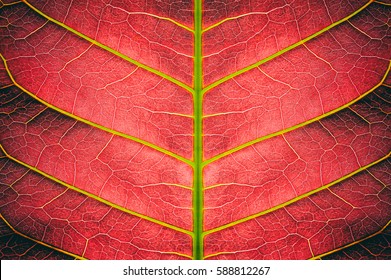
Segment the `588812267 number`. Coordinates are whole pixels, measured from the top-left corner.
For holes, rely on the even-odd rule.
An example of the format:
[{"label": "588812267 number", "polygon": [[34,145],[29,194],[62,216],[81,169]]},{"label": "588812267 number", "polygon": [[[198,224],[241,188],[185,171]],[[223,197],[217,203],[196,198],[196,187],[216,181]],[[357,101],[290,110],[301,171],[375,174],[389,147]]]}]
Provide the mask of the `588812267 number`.
[{"label": "588812267 number", "polygon": [[217,267],[217,275],[263,275],[267,276],[270,270],[270,267]]}]

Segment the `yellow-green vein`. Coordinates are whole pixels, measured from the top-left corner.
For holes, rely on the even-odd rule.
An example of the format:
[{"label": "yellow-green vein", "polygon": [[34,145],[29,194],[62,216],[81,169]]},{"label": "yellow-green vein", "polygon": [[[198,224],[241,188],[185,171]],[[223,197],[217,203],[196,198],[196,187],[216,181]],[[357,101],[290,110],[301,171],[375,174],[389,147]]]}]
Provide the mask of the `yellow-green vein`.
[{"label": "yellow-green vein", "polygon": [[214,24],[207,27],[202,30],[202,33],[204,33],[228,21],[234,20],[248,16],[257,15],[266,15],[269,13],[267,12],[250,12],[248,13],[242,14],[237,16],[231,17],[226,18]]},{"label": "yellow-green vein", "polygon": [[62,114],[67,116],[73,119],[84,123],[90,126],[97,128],[101,130],[123,138],[131,140],[149,147],[150,148],[156,150],[181,161],[191,166],[193,165],[193,162],[168,150],[162,148],[158,146],[146,141],[130,135],[114,130],[93,122],[70,113],[55,106],[41,99],[34,94],[23,87],[18,83],[17,83],[9,69],[6,60],[1,53],[0,56],[4,63],[7,72],[14,85],[34,99],[42,104],[55,111]]},{"label": "yellow-green vein", "polygon": [[341,177],[340,178],[320,187],[313,190],[300,195],[283,203],[257,213],[224,225],[215,228],[204,232],[204,236],[239,224],[268,214],[277,210],[288,206],[310,196],[317,193],[321,191],[329,188],[363,171],[365,171],[369,168],[389,158],[391,154],[391,152],[385,156],[371,163],[361,167]]},{"label": "yellow-green vein", "polygon": [[190,256],[182,253],[167,251],[169,252],[159,252],[162,254],[175,255],[179,256],[184,257],[191,260],[194,259]]},{"label": "yellow-green vein", "polygon": [[195,92],[191,87],[180,81],[162,72],[144,64],[137,61],[123,54],[118,51],[91,38],[80,32],[57,20],[47,15],[25,0],[23,0],[24,3],[37,13],[48,20],[52,22],[89,42],[127,61],[139,67],[165,79],[177,85],[192,94]]},{"label": "yellow-green vein", "polygon": [[8,3],[4,3],[1,1],[0,9],[2,7],[9,6],[17,4],[22,3],[22,1],[17,1]]},{"label": "yellow-green vein", "polygon": [[10,85],[5,85],[0,87],[0,90],[5,89],[6,89],[13,86],[13,84],[8,84]]},{"label": "yellow-green vein", "polygon": [[387,3],[380,1],[376,1],[376,0],[373,2],[381,5],[390,6],[391,6],[391,3]]},{"label": "yellow-green vein", "polygon": [[185,25],[178,22],[170,18],[164,17],[149,13],[145,12],[129,12],[123,9],[119,9],[130,15],[144,15],[156,18],[161,20],[168,21],[174,24],[183,29],[192,33],[194,33],[194,30]]},{"label": "yellow-green vein", "polygon": [[309,259],[321,259],[321,258],[334,253],[350,247],[363,242],[364,241],[376,236],[384,232],[385,229],[391,224],[391,220],[389,220],[380,230],[366,237],[362,238],[350,243],[335,249],[318,255],[311,258]]},{"label": "yellow-green vein", "polygon": [[306,121],[285,129],[266,135],[245,143],[238,146],[227,151],[217,155],[203,162],[203,167],[219,159],[236,152],[250,146],[268,139],[278,136],[305,126],[325,118],[334,114],[342,110],[347,108],[365,97],[379,87],[383,85],[383,83],[387,76],[391,68],[391,63],[389,63],[388,67],[385,74],[382,78],[380,82],[370,89],[358,97],[347,103],[341,106],[326,113]]},{"label": "yellow-green vein", "polygon": [[57,247],[44,242],[26,235],[18,231],[4,218],[2,214],[0,214],[0,219],[4,221],[7,226],[16,234],[22,237],[32,241],[36,243],[44,246],[51,249],[70,256],[80,260],[85,260],[87,259],[83,257],[64,250]]},{"label": "yellow-green vein", "polygon": [[[385,229],[391,224],[391,220],[389,221],[388,221],[384,227],[383,227],[378,231],[366,237],[357,240],[353,242],[340,247],[325,253],[309,258],[309,260],[313,260],[320,259],[323,257],[334,253],[360,243],[366,240],[376,236],[384,232]],[[233,254],[240,252],[241,251],[230,252],[226,251],[228,252],[219,252],[211,254],[205,257],[204,259],[210,258],[222,255],[226,255]],[[312,254],[312,248],[309,246],[310,249]]]},{"label": "yellow-green vein", "polygon": [[257,62],[239,70],[216,81],[209,85],[203,89],[203,95],[211,89],[233,78],[257,67],[275,58],[280,56],[285,53],[305,43],[314,38],[319,36],[327,31],[344,22],[356,15],[362,11],[375,0],[371,0],[364,5],[360,8],[351,14],[335,22],[315,33],[277,52]]},{"label": "yellow-green vein", "polygon": [[155,219],[134,211],[128,209],[114,203],[98,196],[94,194],[67,183],[47,173],[16,158],[7,153],[7,152],[1,144],[0,146],[0,150],[11,160],[22,166],[39,174],[44,177],[61,185],[72,190],[82,194],[90,198],[100,202],[110,207],[132,215],[159,225],[163,227],[169,228],[176,231],[184,233],[188,235],[192,236],[192,232],[189,231],[159,220]]}]

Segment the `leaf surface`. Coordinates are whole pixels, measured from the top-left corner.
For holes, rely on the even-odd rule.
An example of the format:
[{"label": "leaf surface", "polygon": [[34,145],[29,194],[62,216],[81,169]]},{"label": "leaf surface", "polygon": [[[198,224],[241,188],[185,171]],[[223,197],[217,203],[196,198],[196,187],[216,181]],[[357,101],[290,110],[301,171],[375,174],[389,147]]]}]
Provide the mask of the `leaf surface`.
[{"label": "leaf surface", "polygon": [[40,1],[0,1],[0,163],[1,259],[317,259],[390,259],[391,186],[389,157],[391,149],[390,118],[391,56],[390,3],[379,1],[229,1],[72,1],[68,0]]}]

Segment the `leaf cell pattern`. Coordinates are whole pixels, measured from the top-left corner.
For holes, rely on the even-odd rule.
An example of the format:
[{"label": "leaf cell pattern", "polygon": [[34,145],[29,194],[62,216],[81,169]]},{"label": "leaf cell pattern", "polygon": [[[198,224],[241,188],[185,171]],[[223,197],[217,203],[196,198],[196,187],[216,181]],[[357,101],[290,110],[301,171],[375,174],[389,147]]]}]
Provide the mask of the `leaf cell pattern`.
[{"label": "leaf cell pattern", "polygon": [[56,0],[2,0],[0,6],[0,259],[391,259],[391,186],[390,153],[391,149],[390,114],[391,3],[387,1],[306,0],[292,1],[215,0],[169,1],[90,0],[86,1]]}]

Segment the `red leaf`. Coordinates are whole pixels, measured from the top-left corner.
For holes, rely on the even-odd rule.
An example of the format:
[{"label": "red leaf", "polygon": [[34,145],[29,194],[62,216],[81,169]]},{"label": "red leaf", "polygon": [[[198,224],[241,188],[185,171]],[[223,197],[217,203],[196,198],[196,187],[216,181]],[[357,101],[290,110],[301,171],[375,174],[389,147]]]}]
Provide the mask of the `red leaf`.
[{"label": "red leaf", "polygon": [[378,1],[210,1],[81,1],[59,0],[45,1],[26,0],[22,1],[3,1],[0,7],[0,213],[1,259],[311,259],[390,259],[391,188],[389,155],[391,150],[390,117],[390,75],[391,39],[389,25],[390,3]]},{"label": "red leaf", "polygon": [[57,259],[61,260],[66,259],[72,259],[72,257],[68,255],[52,249],[44,245],[39,244],[12,231],[6,223],[2,219],[0,222],[0,251],[1,259],[28,259],[35,260],[52,259],[50,260]]}]

